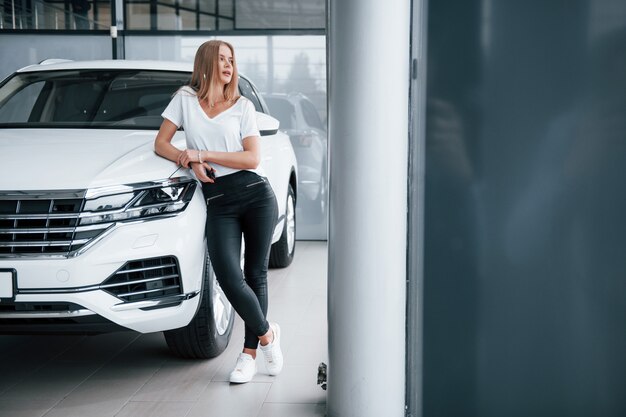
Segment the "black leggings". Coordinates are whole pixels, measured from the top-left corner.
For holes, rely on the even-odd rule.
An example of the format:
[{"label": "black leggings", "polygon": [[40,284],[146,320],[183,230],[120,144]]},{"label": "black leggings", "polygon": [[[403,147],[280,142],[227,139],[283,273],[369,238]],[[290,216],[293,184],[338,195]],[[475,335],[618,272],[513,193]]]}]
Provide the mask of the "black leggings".
[{"label": "black leggings", "polygon": [[[214,184],[203,183],[202,188],[207,205],[206,235],[210,259],[218,281],[229,301],[245,323],[245,348],[256,349],[258,345],[258,337],[268,332],[269,326],[266,317],[268,304],[267,281],[268,262],[272,236],[277,220],[277,202],[273,191],[267,179],[249,171],[239,171],[235,173],[217,178]],[[240,259],[242,233],[245,240],[244,270],[242,275]]]}]

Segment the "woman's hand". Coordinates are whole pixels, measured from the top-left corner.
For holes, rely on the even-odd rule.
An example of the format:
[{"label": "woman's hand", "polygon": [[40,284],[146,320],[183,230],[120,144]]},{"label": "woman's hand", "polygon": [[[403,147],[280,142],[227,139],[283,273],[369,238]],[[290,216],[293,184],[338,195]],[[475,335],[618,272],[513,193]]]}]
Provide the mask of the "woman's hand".
[{"label": "woman's hand", "polygon": [[209,164],[205,163],[191,162],[191,166],[196,176],[201,182],[206,183],[214,183],[215,181],[207,176],[207,171],[215,171]]},{"label": "woman's hand", "polygon": [[186,168],[190,168],[190,163],[197,163],[201,162],[200,159],[200,151],[198,150],[187,149],[180,152],[178,158],[177,163],[182,166]]}]

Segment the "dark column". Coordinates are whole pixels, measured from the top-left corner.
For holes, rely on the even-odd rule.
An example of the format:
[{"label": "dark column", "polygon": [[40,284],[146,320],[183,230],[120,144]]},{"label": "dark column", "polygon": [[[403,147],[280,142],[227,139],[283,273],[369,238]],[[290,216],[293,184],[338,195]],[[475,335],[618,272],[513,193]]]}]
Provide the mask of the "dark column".
[{"label": "dark column", "polygon": [[112,55],[113,59],[125,59],[124,27],[124,16],[125,12],[123,0],[113,0],[111,3],[111,20]]},{"label": "dark column", "polygon": [[493,0],[443,1],[429,3],[428,66],[425,175],[423,416],[626,416],[626,255],[626,194],[622,191],[626,180],[626,2],[609,0],[503,2]]}]

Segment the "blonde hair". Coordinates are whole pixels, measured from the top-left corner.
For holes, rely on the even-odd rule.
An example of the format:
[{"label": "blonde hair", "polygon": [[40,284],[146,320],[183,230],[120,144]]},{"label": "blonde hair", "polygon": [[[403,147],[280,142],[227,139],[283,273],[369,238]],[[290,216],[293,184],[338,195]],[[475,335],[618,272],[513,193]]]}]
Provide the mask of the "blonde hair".
[{"label": "blonde hair", "polygon": [[224,86],[222,93],[225,101],[233,101],[240,97],[238,89],[238,72],[236,64],[234,49],[230,43],[219,40],[212,40],[203,43],[197,50],[194,61],[194,67],[191,79],[190,86],[196,93],[197,97],[201,100],[207,100],[212,107],[215,103],[211,102],[214,91],[219,88],[218,82],[219,78],[219,50],[222,45],[226,46],[230,49],[232,56],[232,77],[230,82]]}]

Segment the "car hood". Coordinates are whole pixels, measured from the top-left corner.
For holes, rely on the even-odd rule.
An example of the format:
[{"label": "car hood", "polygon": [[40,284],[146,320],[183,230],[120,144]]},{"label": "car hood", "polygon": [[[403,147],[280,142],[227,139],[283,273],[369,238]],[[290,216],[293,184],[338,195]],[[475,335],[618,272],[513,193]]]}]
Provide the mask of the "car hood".
[{"label": "car hood", "polygon": [[[144,131],[77,129],[1,129],[0,135],[0,190],[22,191],[31,190],[85,189],[111,185],[128,184],[163,179],[172,176],[178,168],[174,163],[156,155],[154,151],[154,141],[157,131]],[[183,133],[177,132],[174,143],[180,146],[184,144]]]}]

